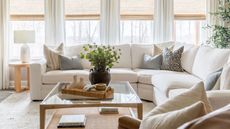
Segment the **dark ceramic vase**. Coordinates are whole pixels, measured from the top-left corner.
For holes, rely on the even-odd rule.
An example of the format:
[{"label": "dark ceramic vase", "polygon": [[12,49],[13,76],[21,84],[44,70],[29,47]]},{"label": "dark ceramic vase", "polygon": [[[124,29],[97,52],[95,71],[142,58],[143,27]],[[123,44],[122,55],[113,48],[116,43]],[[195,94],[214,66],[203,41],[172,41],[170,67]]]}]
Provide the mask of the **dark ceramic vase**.
[{"label": "dark ceramic vase", "polygon": [[109,70],[109,69],[103,71],[99,71],[92,69],[90,69],[89,79],[92,85],[94,84],[101,83],[105,83],[106,85],[110,85],[109,84],[111,80],[111,76]]}]

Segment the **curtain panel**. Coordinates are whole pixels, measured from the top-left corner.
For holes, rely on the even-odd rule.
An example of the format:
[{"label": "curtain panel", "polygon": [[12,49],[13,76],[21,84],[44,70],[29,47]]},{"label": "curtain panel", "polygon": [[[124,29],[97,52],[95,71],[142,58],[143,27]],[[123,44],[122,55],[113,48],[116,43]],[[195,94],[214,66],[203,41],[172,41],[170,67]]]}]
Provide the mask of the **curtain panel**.
[{"label": "curtain panel", "polygon": [[65,42],[65,22],[64,15],[65,17],[64,8],[64,0],[45,0],[45,44],[50,45],[61,44],[59,43]]},{"label": "curtain panel", "polygon": [[155,0],[154,7],[154,41],[157,42],[172,41],[173,39],[174,17],[174,0]]},{"label": "curtain panel", "polygon": [[8,47],[9,41],[8,30],[9,24],[8,26],[9,16],[9,0],[1,0],[0,3],[0,89],[8,89],[9,87],[9,76],[8,59]]},{"label": "curtain panel", "polygon": [[100,39],[102,44],[114,44],[119,43],[120,35],[120,0],[101,0],[100,23]]}]

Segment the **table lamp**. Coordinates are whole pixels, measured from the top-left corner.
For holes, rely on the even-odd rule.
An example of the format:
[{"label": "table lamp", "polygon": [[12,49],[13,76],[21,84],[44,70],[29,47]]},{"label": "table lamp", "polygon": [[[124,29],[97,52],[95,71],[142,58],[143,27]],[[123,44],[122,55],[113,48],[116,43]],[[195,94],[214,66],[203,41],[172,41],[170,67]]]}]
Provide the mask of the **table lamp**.
[{"label": "table lamp", "polygon": [[34,43],[35,41],[35,31],[33,30],[17,30],[15,31],[14,32],[14,43],[18,43],[23,44],[21,47],[21,53],[20,58],[22,63],[28,63],[30,60],[30,49],[28,43]]}]

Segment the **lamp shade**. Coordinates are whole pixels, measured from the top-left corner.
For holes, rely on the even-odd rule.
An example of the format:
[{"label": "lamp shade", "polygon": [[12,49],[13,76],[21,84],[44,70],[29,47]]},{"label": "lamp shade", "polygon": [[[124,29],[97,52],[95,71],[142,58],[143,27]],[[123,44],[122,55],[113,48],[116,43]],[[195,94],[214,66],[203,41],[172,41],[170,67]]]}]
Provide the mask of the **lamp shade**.
[{"label": "lamp shade", "polygon": [[14,43],[34,43],[35,41],[35,31],[31,30],[16,30],[18,31],[14,31]]}]

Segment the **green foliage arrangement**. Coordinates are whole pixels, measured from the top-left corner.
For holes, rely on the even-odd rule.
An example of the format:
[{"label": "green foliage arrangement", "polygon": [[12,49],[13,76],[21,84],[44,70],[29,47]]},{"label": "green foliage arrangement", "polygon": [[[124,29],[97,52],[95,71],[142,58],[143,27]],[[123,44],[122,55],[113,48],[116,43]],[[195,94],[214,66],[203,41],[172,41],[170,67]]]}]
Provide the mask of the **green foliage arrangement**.
[{"label": "green foliage arrangement", "polygon": [[95,44],[91,45],[92,44],[88,44],[84,46],[83,45],[84,52],[81,52],[80,55],[81,58],[84,59],[88,60],[94,68],[93,69],[93,70],[100,71],[104,71],[108,69],[113,67],[116,62],[117,64],[119,60],[121,55],[120,49],[115,49],[115,47],[102,45],[99,46]]},{"label": "green foliage arrangement", "polygon": [[[208,25],[207,28],[212,30],[212,34],[210,38],[208,39],[207,43],[213,45],[214,47],[221,48],[229,48],[230,46],[230,26],[222,25],[211,25],[213,26]],[[222,21],[226,24],[230,25],[230,0],[219,0],[219,4],[218,11],[213,13],[210,14],[216,16]]]}]

